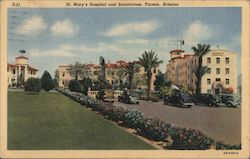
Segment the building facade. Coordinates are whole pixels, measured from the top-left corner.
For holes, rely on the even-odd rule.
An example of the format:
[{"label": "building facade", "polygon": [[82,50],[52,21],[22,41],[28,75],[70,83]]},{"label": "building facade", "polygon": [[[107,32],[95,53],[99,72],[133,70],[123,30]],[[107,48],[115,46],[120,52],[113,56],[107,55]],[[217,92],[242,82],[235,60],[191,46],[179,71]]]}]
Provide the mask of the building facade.
[{"label": "building facade", "polygon": [[[129,62],[121,61],[117,61],[113,63],[109,62],[105,65],[105,76],[107,81],[113,86],[124,84],[128,83],[128,76],[123,70],[123,69],[128,63]],[[101,73],[101,66],[97,64],[84,64],[82,70],[82,77],[79,77],[79,81],[83,77],[89,78],[93,80],[97,80]],[[66,88],[67,88],[70,80],[74,79],[74,77],[68,72],[69,66],[67,65],[59,65],[59,87]],[[138,79],[141,79],[145,77],[145,72],[143,67],[139,65],[139,71],[134,76],[134,82],[137,88],[138,87],[143,88],[147,88],[146,82],[145,84],[146,79],[140,80]],[[157,68],[152,69],[151,89],[154,89],[154,85],[155,77],[159,71],[159,67],[155,67]]]},{"label": "building facade", "polygon": [[20,56],[16,57],[16,63],[14,64],[9,64],[8,62],[7,66],[8,82],[8,86],[10,87],[14,87],[18,85],[23,85],[26,80],[31,77],[33,77],[37,78],[38,76],[38,69],[35,68],[30,66],[28,62],[29,62],[29,58],[28,58],[24,56]]},{"label": "building facade", "polygon": [[206,92],[216,94],[222,93],[223,90],[231,90],[234,92],[232,93],[237,93],[237,54],[225,50],[217,49],[218,50],[213,50],[208,53],[207,55],[203,56],[203,65],[207,66],[208,68],[207,73],[202,77],[201,84],[202,85],[201,92]]},{"label": "building facade", "polygon": [[[225,50],[218,49],[212,50],[207,54],[203,56],[202,62],[203,66],[207,66],[207,70],[206,74],[202,76],[201,83],[201,93],[208,93],[217,94],[224,93],[227,89],[232,93],[237,93],[237,54]],[[195,88],[196,77],[193,72],[194,67],[198,64],[198,58],[191,54],[187,54],[182,50],[174,50],[170,52],[171,58],[166,68],[166,72],[168,79],[172,81],[175,85],[183,87],[194,92]]]}]

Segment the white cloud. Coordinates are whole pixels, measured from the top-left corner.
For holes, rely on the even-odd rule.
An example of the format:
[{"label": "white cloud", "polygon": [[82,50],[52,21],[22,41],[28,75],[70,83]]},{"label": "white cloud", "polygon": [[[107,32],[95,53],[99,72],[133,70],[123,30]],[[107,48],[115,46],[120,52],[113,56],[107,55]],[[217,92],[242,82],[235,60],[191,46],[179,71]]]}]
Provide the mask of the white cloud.
[{"label": "white cloud", "polygon": [[207,40],[212,37],[212,33],[213,35],[211,28],[207,25],[204,24],[199,21],[195,20],[197,21],[192,22],[187,28],[184,32],[183,36],[185,41],[189,42],[193,43],[191,42],[198,43],[204,41],[202,40]]},{"label": "white cloud", "polygon": [[32,56],[46,56],[50,57],[48,56],[59,57],[73,57],[76,55],[72,52],[74,52],[74,48],[72,46],[68,45],[61,45],[60,47],[55,49],[49,50],[43,50],[35,49],[31,49],[30,52]]},{"label": "white cloud", "polygon": [[47,27],[47,25],[42,17],[37,16],[33,16],[29,18],[24,20],[22,24],[20,25],[16,31],[18,34],[31,35],[31,34],[35,35],[40,33],[46,29]]},{"label": "white cloud", "polygon": [[124,40],[120,40],[119,43],[128,44],[140,44],[140,45],[144,44],[148,44],[150,42],[148,40],[144,39],[126,39]]},{"label": "white cloud", "polygon": [[77,32],[78,34],[79,28],[76,24],[74,24],[68,19],[67,19],[63,21],[56,21],[54,24],[50,29],[52,31],[53,35],[58,36],[66,36],[75,35]]},{"label": "white cloud", "polygon": [[111,29],[104,33],[102,34],[109,37],[120,36],[126,35],[141,34],[146,34],[152,32],[159,27],[159,23],[157,21],[153,20],[151,21],[139,22],[131,23],[127,23],[114,25]]}]

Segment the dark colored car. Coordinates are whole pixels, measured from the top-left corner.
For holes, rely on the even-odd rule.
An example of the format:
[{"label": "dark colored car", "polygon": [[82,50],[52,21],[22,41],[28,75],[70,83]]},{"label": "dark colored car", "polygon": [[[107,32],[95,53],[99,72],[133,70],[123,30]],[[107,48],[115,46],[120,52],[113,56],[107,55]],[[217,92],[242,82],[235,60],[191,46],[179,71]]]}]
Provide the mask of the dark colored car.
[{"label": "dark colored car", "polygon": [[236,107],[240,105],[240,104],[237,97],[231,94],[221,94],[218,96],[220,99],[218,103],[218,105],[223,106],[232,107]]},{"label": "dark colored car", "polygon": [[173,104],[179,107],[190,107],[196,104],[193,103],[193,101],[189,95],[188,94],[176,92],[177,93],[174,93],[171,95],[165,97],[164,100],[164,104]]},{"label": "dark colored car", "polygon": [[125,92],[119,96],[118,97],[118,101],[121,102],[128,104],[139,104],[139,100],[132,96],[126,92]]},{"label": "dark colored car", "polygon": [[195,104],[198,105],[204,105],[212,107],[213,106],[218,107],[219,105],[218,106],[219,99],[214,96],[211,94],[203,94],[199,95],[194,95],[192,98]]}]

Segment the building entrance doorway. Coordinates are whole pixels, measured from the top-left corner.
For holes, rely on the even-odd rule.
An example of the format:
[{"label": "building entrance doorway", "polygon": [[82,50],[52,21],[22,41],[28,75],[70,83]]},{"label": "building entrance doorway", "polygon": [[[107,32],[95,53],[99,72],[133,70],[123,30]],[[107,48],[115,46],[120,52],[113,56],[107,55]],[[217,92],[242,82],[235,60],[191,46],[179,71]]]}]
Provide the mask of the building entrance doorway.
[{"label": "building entrance doorway", "polygon": [[221,93],[223,88],[222,84],[217,84],[215,88],[215,94],[220,94]]}]

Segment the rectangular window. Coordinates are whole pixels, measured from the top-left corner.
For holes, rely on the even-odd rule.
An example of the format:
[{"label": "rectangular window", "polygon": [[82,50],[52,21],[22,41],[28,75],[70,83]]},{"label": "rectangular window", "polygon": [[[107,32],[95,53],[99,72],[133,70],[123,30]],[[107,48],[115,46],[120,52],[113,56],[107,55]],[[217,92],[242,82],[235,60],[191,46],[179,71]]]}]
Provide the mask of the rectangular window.
[{"label": "rectangular window", "polygon": [[225,71],[226,74],[229,74],[230,73],[229,68],[226,68]]},{"label": "rectangular window", "polygon": [[220,58],[216,58],[216,64],[220,64]]},{"label": "rectangular window", "polygon": [[208,88],[207,93],[211,94],[211,89],[209,89]]},{"label": "rectangular window", "polygon": [[211,58],[209,56],[207,59],[207,64],[210,64],[211,62]]},{"label": "rectangular window", "polygon": [[216,74],[220,74],[220,68],[216,68]]},{"label": "rectangular window", "polygon": [[154,68],[153,73],[156,73],[156,69],[155,70]]},{"label": "rectangular window", "polygon": [[225,58],[225,63],[228,64],[229,64],[229,57]]},{"label": "rectangular window", "polygon": [[211,79],[207,79],[207,84],[210,85],[211,83]]},{"label": "rectangular window", "polygon": [[229,85],[230,83],[229,79],[226,79],[226,84]]},{"label": "rectangular window", "polygon": [[13,74],[15,74],[15,69],[13,69]]},{"label": "rectangular window", "polygon": [[211,74],[211,68],[207,68],[207,74]]},{"label": "rectangular window", "polygon": [[220,78],[216,78],[216,81],[219,82],[221,81]]},{"label": "rectangular window", "polygon": [[94,71],[94,75],[98,75],[98,71]]}]

